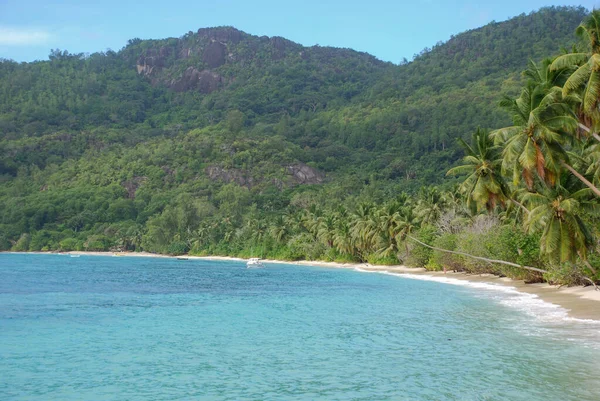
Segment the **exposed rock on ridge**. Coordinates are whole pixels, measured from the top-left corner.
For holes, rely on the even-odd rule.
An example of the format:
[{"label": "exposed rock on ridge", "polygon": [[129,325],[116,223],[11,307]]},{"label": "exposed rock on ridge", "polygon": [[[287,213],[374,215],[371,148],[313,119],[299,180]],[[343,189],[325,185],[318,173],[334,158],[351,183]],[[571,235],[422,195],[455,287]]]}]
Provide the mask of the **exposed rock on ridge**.
[{"label": "exposed rock on ridge", "polygon": [[[287,186],[310,184],[320,184],[324,182],[325,176],[322,172],[303,163],[297,163],[286,167],[286,171],[289,176]],[[238,169],[228,169],[217,166],[210,166],[206,168],[206,173],[210,179],[214,181],[233,182],[241,186],[245,186],[250,188],[257,182],[253,177],[249,176],[248,172]],[[272,180],[280,189],[286,186],[285,183],[277,179]]]}]

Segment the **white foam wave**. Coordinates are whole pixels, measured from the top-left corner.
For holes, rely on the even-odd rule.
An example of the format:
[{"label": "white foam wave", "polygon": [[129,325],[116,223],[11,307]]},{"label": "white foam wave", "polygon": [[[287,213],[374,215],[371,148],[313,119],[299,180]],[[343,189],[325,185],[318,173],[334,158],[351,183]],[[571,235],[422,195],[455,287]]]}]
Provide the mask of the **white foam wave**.
[{"label": "white foam wave", "polygon": [[514,287],[499,284],[480,282],[476,282],[447,277],[434,276],[408,273],[398,273],[386,271],[369,271],[357,267],[355,271],[377,273],[424,281],[430,281],[482,290],[477,295],[493,300],[503,305],[516,309],[545,323],[554,324],[562,322],[579,323],[583,323],[587,325],[594,325],[600,327],[600,321],[588,319],[582,319],[574,318],[568,315],[568,310],[558,305],[540,299],[538,295],[518,291],[518,289]]}]

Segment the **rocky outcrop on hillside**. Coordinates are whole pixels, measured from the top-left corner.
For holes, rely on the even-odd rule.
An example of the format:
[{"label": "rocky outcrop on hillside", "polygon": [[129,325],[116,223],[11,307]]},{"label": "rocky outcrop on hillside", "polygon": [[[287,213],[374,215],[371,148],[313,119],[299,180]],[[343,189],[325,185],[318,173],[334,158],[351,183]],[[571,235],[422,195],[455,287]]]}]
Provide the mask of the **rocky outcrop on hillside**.
[{"label": "rocky outcrop on hillside", "polygon": [[[289,178],[284,181],[277,179],[270,180],[280,189],[287,186],[315,184],[320,184],[324,182],[325,176],[322,172],[303,163],[296,163],[285,167]],[[238,169],[230,168],[229,169],[217,166],[210,166],[206,168],[206,173],[211,180],[216,181],[220,181],[228,183],[233,182],[239,185],[250,188],[259,181],[250,176],[248,171]]]},{"label": "rocky outcrop on hillside", "polygon": [[287,171],[293,178],[298,184],[322,184],[325,178],[325,175],[316,169],[309,166],[303,163],[297,163],[286,167]]},{"label": "rocky outcrop on hillside", "polygon": [[148,178],[143,176],[136,176],[132,178],[132,179],[124,181],[121,184],[126,190],[128,194],[128,198],[131,199],[135,199],[137,189],[146,182]]},{"label": "rocky outcrop on hillside", "polygon": [[195,67],[188,67],[183,74],[181,78],[172,80],[169,82],[169,87],[175,91],[180,92],[192,90],[197,90],[202,93],[208,94],[218,89],[223,82],[223,78],[218,74],[209,70],[198,71]]},{"label": "rocky outcrop on hillside", "polygon": [[234,182],[241,186],[245,186],[250,188],[254,182],[253,177],[248,177],[245,173],[238,169],[227,169],[217,166],[210,166],[206,168],[206,172],[210,179],[214,181],[222,181],[227,183]]},{"label": "rocky outcrop on hillside", "polygon": [[[164,85],[176,91],[197,91],[207,94],[219,89],[234,81],[238,74],[247,73],[251,68],[260,72],[274,65],[284,66],[286,58],[294,58],[335,64],[336,57],[344,58],[351,57],[367,57],[369,63],[382,63],[373,57],[345,49],[326,48],[317,46],[308,48],[281,37],[256,36],[250,35],[231,27],[218,27],[216,28],[201,28],[196,33],[190,32],[179,39],[167,39],[150,43],[143,41],[145,46],[139,46],[140,41],[131,45],[131,55],[135,57],[137,73],[148,78],[153,85]],[[137,53],[135,45],[144,50]],[[223,71],[226,66],[233,67]]]}]

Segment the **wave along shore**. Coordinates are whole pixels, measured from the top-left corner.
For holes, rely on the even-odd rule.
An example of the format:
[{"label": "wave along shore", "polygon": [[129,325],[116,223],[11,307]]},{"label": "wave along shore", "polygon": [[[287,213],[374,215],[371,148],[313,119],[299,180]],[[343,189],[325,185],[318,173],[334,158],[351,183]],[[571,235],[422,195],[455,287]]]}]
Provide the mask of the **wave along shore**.
[{"label": "wave along shore", "polygon": [[[552,285],[546,283],[526,284],[522,281],[486,274],[477,275],[460,272],[448,272],[428,271],[423,268],[412,268],[400,265],[392,266],[378,266],[362,263],[345,263],[314,261],[286,261],[262,259],[264,263],[268,263],[353,269],[357,271],[383,273],[398,275],[412,279],[418,279],[441,282],[447,284],[462,285],[468,282],[470,287],[489,290],[494,289],[506,291],[511,289],[518,292],[531,295],[532,300],[538,299],[565,309],[559,312],[554,308],[547,308],[550,318],[563,314],[571,318],[595,320],[600,321],[600,291],[595,290],[594,286],[584,287],[564,287]],[[101,256],[138,257],[171,258],[178,257],[144,252],[90,252],[74,251],[67,253],[75,255]],[[178,258],[183,257],[192,260],[237,261],[242,262],[247,259],[221,256],[193,256],[183,255]],[[10,254],[58,254],[55,252],[2,252]]]}]

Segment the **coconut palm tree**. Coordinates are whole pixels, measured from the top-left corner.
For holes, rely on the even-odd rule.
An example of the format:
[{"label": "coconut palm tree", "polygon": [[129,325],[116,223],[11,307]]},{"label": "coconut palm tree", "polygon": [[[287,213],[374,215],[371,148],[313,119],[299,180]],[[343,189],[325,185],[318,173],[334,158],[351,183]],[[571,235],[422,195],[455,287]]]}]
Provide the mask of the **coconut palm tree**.
[{"label": "coconut palm tree", "polygon": [[403,205],[397,201],[393,201],[385,205],[377,211],[378,229],[381,244],[377,252],[381,257],[390,257],[398,254],[398,241],[397,237],[400,230],[401,216]]},{"label": "coconut palm tree", "polygon": [[336,221],[336,217],[334,213],[328,212],[322,216],[317,219],[317,236],[319,240],[330,248],[334,247],[333,246],[335,231]]},{"label": "coconut palm tree", "polygon": [[413,233],[413,231],[419,228],[419,217],[415,213],[415,209],[409,205],[405,205],[402,209],[400,213],[398,227],[398,232],[396,238],[398,244],[404,243],[406,253],[408,256],[409,252],[408,242],[406,241],[407,237]]},{"label": "coconut palm tree", "polygon": [[593,181],[597,186],[600,182],[600,144],[594,144],[584,149],[583,154],[583,158],[587,163],[588,167],[586,171],[586,175],[591,176]]},{"label": "coconut palm tree", "polygon": [[528,188],[533,188],[535,173],[543,181],[550,185],[554,184],[564,167],[600,197],[600,190],[569,164],[568,154],[562,145],[570,139],[567,133],[576,131],[578,124],[578,120],[567,104],[562,101],[562,95],[560,89],[556,87],[547,90],[543,85],[537,85],[533,82],[529,82],[517,100],[506,98],[500,104],[512,113],[514,125],[493,131],[490,135],[494,140],[495,145],[503,145],[502,160],[502,172],[513,171],[513,185],[518,185],[522,176]]},{"label": "coconut palm tree", "polygon": [[352,240],[360,259],[364,261],[367,255],[373,252],[376,244],[377,234],[377,220],[375,216],[375,206],[371,203],[360,203],[357,207],[352,218],[351,234]]},{"label": "coconut palm tree", "polygon": [[466,152],[466,156],[462,159],[465,164],[453,168],[448,171],[446,175],[450,175],[469,174],[464,182],[460,185],[459,190],[466,198],[466,206],[473,212],[485,209],[489,211],[495,209],[497,205],[504,205],[506,200],[509,199],[509,190],[500,173],[502,161],[499,157],[499,148],[494,146],[492,141],[486,131],[479,129],[473,134],[472,147],[460,138],[459,140]]},{"label": "coconut palm tree", "polygon": [[418,201],[416,206],[415,213],[419,217],[421,224],[434,224],[442,214],[447,205],[447,200],[443,193],[438,188],[429,186],[421,188]]},{"label": "coconut palm tree", "polygon": [[531,192],[524,195],[522,200],[529,207],[530,212],[525,220],[525,226],[531,232],[542,231],[540,252],[554,262],[575,261],[578,255],[582,260],[586,260],[588,248],[592,245],[592,238],[590,232],[581,218],[582,212],[597,214],[600,209],[600,205],[592,199],[591,189],[587,188],[578,190],[578,187],[571,177],[567,177],[553,187],[540,185],[537,192]]},{"label": "coconut palm tree", "polygon": [[304,209],[302,213],[302,224],[308,233],[312,235],[313,239],[318,239],[318,235],[319,219],[322,216],[323,212],[321,209],[314,205],[311,205],[308,209]]},{"label": "coconut palm tree", "polygon": [[283,215],[278,215],[271,224],[269,228],[269,233],[276,242],[281,243],[285,243],[290,234],[291,230],[290,231],[290,226]]},{"label": "coconut palm tree", "polygon": [[[600,120],[599,106],[600,96],[600,10],[594,10],[588,16],[579,26],[576,30],[576,35],[583,39],[587,43],[588,51],[578,51],[558,56],[552,63],[550,67],[553,71],[563,70],[572,68],[573,72],[565,82],[562,88],[562,93],[564,97],[574,94],[578,97],[582,114],[591,119],[593,130]],[[600,136],[596,135],[592,132],[596,140],[600,141]]]},{"label": "coconut palm tree", "polygon": [[354,257],[357,256],[357,251],[354,245],[352,234],[352,227],[350,223],[347,219],[338,219],[335,230],[333,238],[333,244],[337,250],[340,254],[350,255]]},{"label": "coconut palm tree", "polygon": [[528,60],[527,69],[522,73],[528,80],[528,81],[546,88],[546,89],[550,89],[554,87],[562,87],[571,74],[574,70],[574,66],[567,66],[560,68],[552,68],[551,66],[554,60],[547,57],[546,59],[542,60],[540,64],[536,64],[532,59]]}]

